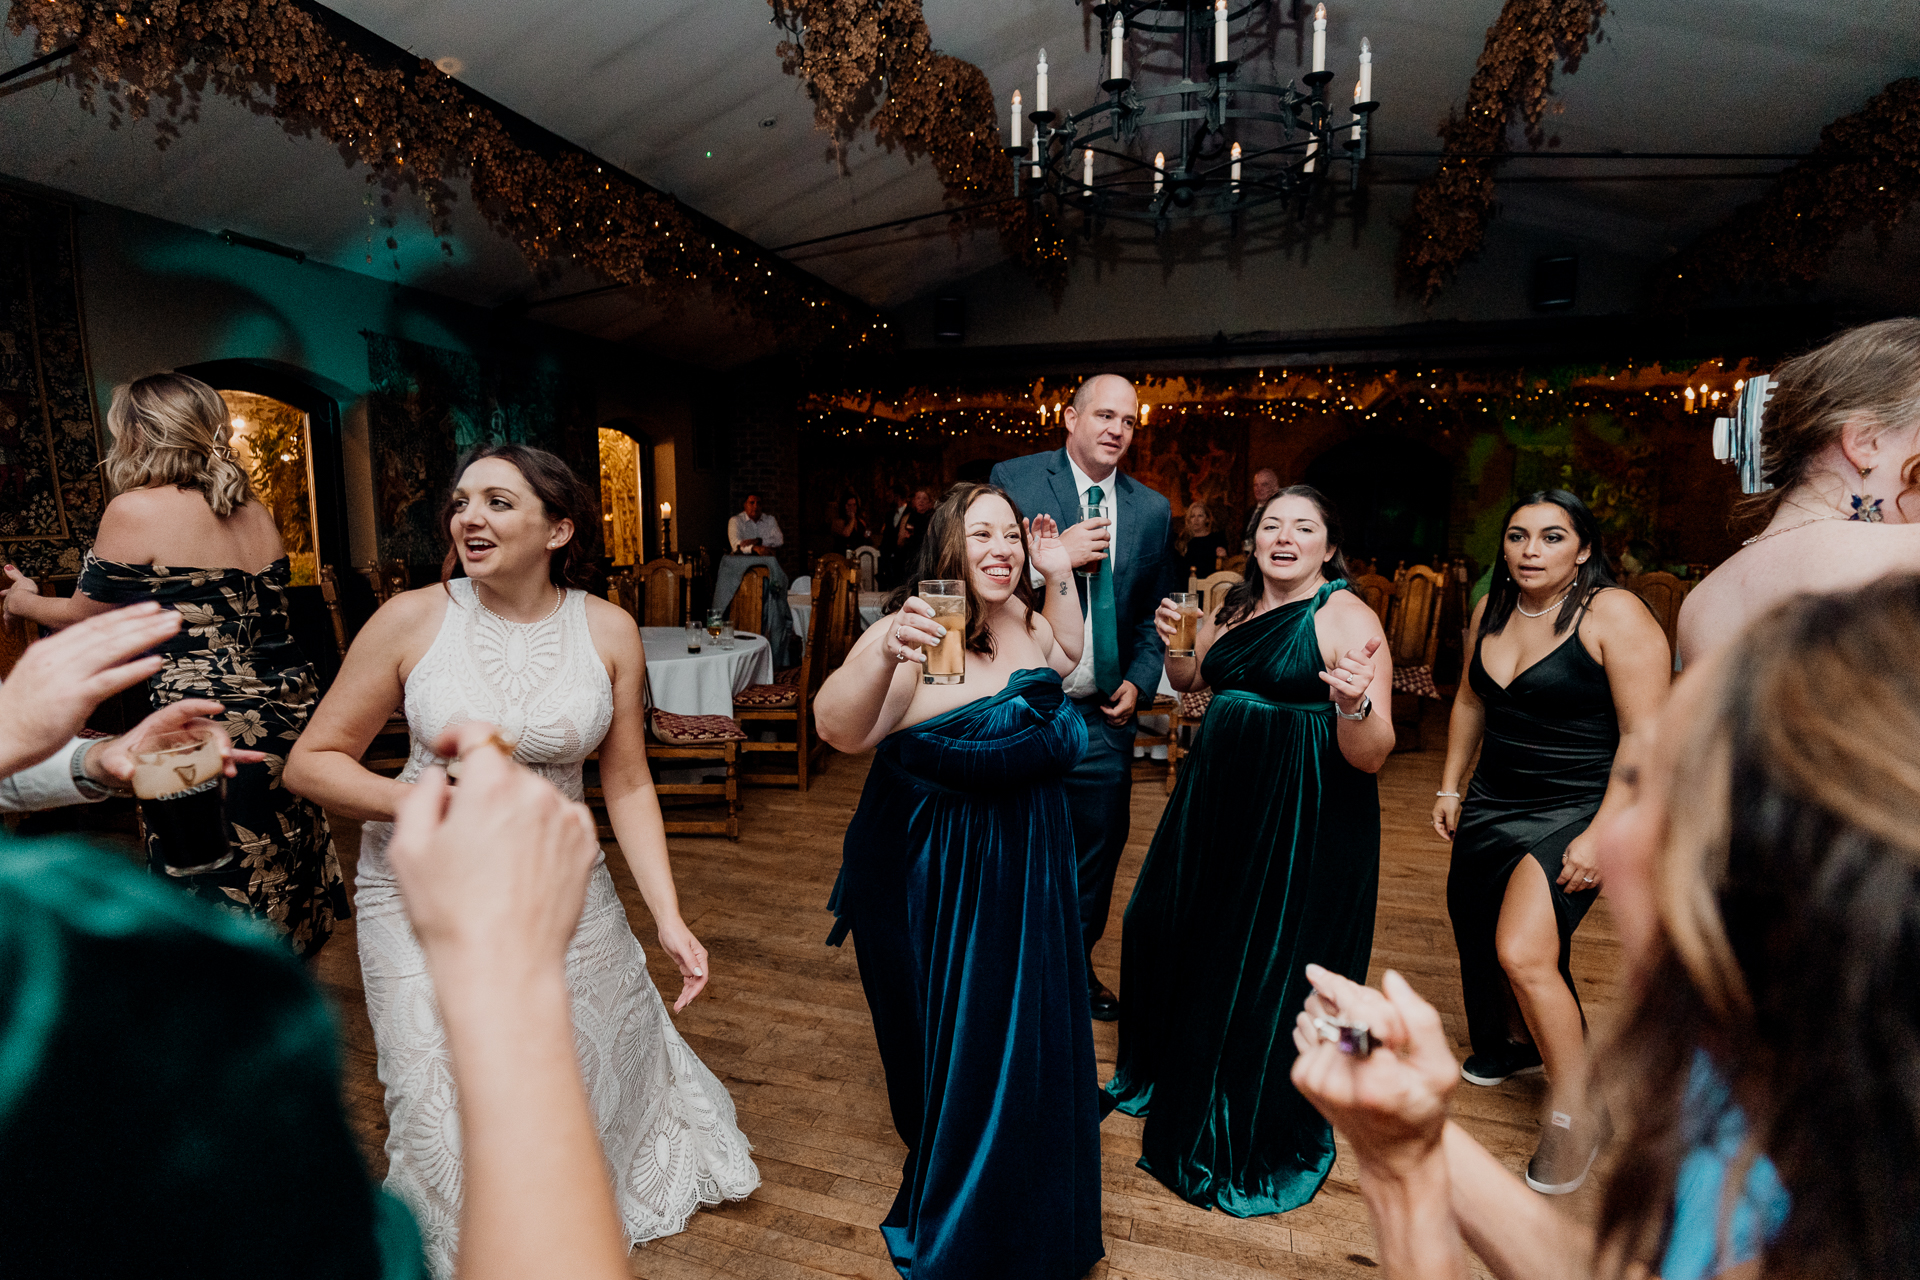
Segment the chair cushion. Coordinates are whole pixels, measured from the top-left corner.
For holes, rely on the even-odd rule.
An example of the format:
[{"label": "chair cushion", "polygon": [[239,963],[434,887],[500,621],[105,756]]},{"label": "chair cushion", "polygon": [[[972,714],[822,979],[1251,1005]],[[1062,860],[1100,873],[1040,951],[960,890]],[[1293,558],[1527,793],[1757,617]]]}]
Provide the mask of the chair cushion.
[{"label": "chair cushion", "polygon": [[736,721],[726,716],[680,715],[663,711],[656,708],[649,713],[649,726],[660,742],[669,745],[702,745],[733,741],[744,741],[748,736]]},{"label": "chair cushion", "polygon": [[743,708],[759,710],[797,707],[800,691],[798,684],[775,683],[753,685],[732,695],[736,711]]},{"label": "chair cushion", "polygon": [[1204,716],[1213,696],[1211,691],[1202,691],[1178,694],[1182,714],[1187,717],[1196,719]]},{"label": "chair cushion", "polygon": [[800,681],[801,669],[798,665],[778,670],[774,673],[772,684],[777,685],[798,685]]},{"label": "chair cushion", "polygon": [[1396,666],[1393,671],[1392,685],[1393,691],[1437,699],[1442,696],[1434,681],[1433,671],[1430,666]]}]

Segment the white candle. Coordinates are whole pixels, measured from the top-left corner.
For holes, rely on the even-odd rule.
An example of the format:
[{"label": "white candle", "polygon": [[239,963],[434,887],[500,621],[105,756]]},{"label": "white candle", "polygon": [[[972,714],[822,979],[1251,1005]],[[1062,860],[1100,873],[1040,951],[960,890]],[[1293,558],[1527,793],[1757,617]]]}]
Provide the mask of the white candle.
[{"label": "white candle", "polygon": [[1083,186],[1090,190],[1093,186],[1094,172],[1094,157],[1091,149],[1085,149],[1083,153]]},{"label": "white candle", "polygon": [[1218,63],[1228,61],[1228,31],[1227,0],[1216,0],[1214,12],[1214,61]]},{"label": "white candle", "polygon": [[1313,72],[1319,72],[1325,70],[1325,57],[1327,17],[1326,5],[1321,3],[1316,5],[1314,13],[1313,36]]},{"label": "white candle", "polygon": [[1037,129],[1031,140],[1031,164],[1030,173],[1032,178],[1036,180],[1040,179],[1042,175],[1040,163],[1040,140]]},{"label": "white candle", "polygon": [[1241,178],[1242,154],[1242,148],[1240,143],[1236,141],[1232,144],[1231,153],[1231,189],[1237,194]]},{"label": "white candle", "polygon": [[1372,58],[1369,39],[1363,37],[1359,57],[1359,101],[1373,101],[1372,92]]},{"label": "white candle", "polygon": [[1046,52],[1043,47],[1039,53],[1036,73],[1037,77],[1035,112],[1044,112],[1048,110],[1048,68]]},{"label": "white candle", "polygon": [[1010,146],[1017,149],[1021,144],[1022,99],[1020,91],[1015,90],[1012,95],[1010,115]]},{"label": "white candle", "polygon": [[1124,73],[1123,50],[1125,35],[1124,13],[1116,9],[1113,19],[1110,37],[1110,61],[1109,78],[1116,80],[1123,78]]},{"label": "white candle", "polygon": [[1164,180],[1165,158],[1164,152],[1157,152],[1154,159],[1155,172],[1153,190],[1156,196],[1161,194]]},{"label": "white candle", "polygon": [[[1362,127],[1360,117],[1356,111],[1350,134],[1351,140],[1357,142],[1361,139]],[[1354,90],[1354,102],[1356,106],[1363,101],[1363,82],[1356,82]]]}]

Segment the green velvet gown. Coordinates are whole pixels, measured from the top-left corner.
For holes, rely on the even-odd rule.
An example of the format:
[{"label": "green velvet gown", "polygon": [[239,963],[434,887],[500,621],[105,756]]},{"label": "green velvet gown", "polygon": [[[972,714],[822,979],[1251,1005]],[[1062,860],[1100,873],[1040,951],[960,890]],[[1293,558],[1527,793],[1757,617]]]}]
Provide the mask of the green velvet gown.
[{"label": "green velvet gown", "polygon": [[1342,582],[1333,582],[1314,595],[1239,624],[1212,644],[1201,673],[1214,695],[1142,869],[1124,919],[1118,1068],[1108,1087],[1122,1111],[1146,1117],[1140,1165],[1189,1202],[1243,1217],[1287,1211],[1312,1199],[1334,1162],[1331,1128],[1290,1083],[1293,1024],[1310,990],[1302,970],[1310,962],[1364,982],[1371,950],[1378,882],[1380,819],[1376,777],[1352,767],[1339,751],[1313,616]]}]

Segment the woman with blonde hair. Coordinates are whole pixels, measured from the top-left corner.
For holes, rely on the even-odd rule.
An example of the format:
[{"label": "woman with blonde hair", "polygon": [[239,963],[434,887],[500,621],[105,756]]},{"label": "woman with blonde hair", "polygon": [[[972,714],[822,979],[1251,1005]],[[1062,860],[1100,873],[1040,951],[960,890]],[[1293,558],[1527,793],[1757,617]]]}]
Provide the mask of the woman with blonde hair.
[{"label": "woman with blonde hair", "polygon": [[[178,880],[192,895],[266,920],[305,958],[315,954],[350,910],[325,816],[318,806],[283,788],[280,772],[318,697],[316,677],[290,634],[286,595],[290,569],[273,515],[255,496],[229,444],[232,428],[228,407],[215,389],[191,377],[165,372],[116,388],[107,417],[113,440],[104,467],[113,491],[73,597],[47,597],[11,564],[4,567],[11,583],[0,593],[7,614],[58,629],[116,606],[153,599],[183,615],[184,629],[159,647],[167,661],[148,683],[156,707],[191,698],[214,699],[226,708],[220,722],[236,746],[262,751],[265,760],[241,764],[226,793],[226,814],[236,859],[224,869]],[[149,864],[159,874],[164,864],[155,840],[149,838]]]},{"label": "woman with blonde hair", "polygon": [[1227,553],[1227,540],[1216,531],[1211,510],[1205,502],[1196,499],[1187,506],[1183,524],[1174,539],[1175,562],[1186,565],[1189,577],[1207,577],[1217,572]]},{"label": "woman with blonde hair", "polygon": [[1730,640],[1748,620],[1794,594],[1848,589],[1891,573],[1920,572],[1920,318],[1902,318],[1861,326],[1778,366],[1760,430],[1761,478],[1773,487],[1743,504],[1767,521],[1736,553],[1704,578],[1685,598],[1678,625],[1678,652],[1684,666]]}]

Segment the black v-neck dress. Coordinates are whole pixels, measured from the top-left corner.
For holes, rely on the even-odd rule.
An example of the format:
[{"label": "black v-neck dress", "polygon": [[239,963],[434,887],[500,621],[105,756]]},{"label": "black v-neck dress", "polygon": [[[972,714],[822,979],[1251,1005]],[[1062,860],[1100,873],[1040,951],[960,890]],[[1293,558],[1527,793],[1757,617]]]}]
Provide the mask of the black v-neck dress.
[{"label": "black v-neck dress", "polygon": [[1559,970],[1578,1001],[1569,966],[1571,936],[1597,896],[1598,888],[1569,893],[1556,883],[1568,844],[1591,824],[1604,796],[1620,734],[1607,674],[1578,638],[1584,609],[1556,649],[1500,687],[1486,672],[1477,641],[1467,677],[1485,712],[1483,744],[1453,844],[1446,897],[1460,959],[1465,1009],[1474,1053],[1502,1054],[1510,1041],[1511,991],[1496,951],[1496,930],[1509,878],[1524,856],[1536,858],[1550,887],[1560,938]]}]

